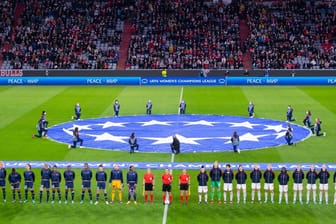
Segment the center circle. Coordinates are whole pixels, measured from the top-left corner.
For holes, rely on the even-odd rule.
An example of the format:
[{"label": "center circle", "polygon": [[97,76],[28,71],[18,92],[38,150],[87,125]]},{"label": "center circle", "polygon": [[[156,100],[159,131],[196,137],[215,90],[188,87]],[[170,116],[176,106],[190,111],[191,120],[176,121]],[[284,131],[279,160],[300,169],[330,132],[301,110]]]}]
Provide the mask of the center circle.
[{"label": "center circle", "polygon": [[[233,116],[209,115],[135,115],[128,116],[96,118],[77,121],[71,121],[53,126],[49,128],[48,135],[51,140],[62,143],[68,144],[72,144],[72,133],[75,127],[79,128],[81,137],[84,141],[83,147],[104,150],[112,150],[129,151],[129,145],[128,140],[131,133],[134,132],[140,145],[139,152],[144,152],[167,153],[171,152],[170,145],[172,141],[172,136],[176,135],[181,144],[181,153],[202,152],[219,152],[232,151],[231,136],[235,130],[240,137],[240,143],[239,147],[241,151],[258,149],[278,146],[286,144],[284,137],[287,129],[287,122],[268,119]],[[302,141],[311,136],[311,131],[303,126],[291,124],[293,131],[293,143]]]}]

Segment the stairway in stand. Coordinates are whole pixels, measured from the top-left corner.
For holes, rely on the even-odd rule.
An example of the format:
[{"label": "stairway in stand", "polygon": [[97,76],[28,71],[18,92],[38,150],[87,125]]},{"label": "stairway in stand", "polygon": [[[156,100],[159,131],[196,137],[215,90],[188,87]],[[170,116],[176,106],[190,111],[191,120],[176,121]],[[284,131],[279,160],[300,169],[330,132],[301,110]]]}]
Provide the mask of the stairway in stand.
[{"label": "stairway in stand", "polygon": [[126,21],[125,21],[124,25],[124,29],[122,35],[122,37],[120,45],[119,58],[117,66],[117,70],[123,70],[125,69],[126,61],[127,63],[128,49],[130,44],[132,32],[132,25],[130,22]]},{"label": "stairway in stand", "polygon": [[[241,19],[240,20],[239,24],[240,28],[240,38],[241,44],[245,44],[244,43],[247,39],[250,31],[248,26],[245,20]],[[252,68],[252,60],[251,55],[248,49],[246,49],[246,51],[243,55],[243,63],[244,69],[251,70]]]}]

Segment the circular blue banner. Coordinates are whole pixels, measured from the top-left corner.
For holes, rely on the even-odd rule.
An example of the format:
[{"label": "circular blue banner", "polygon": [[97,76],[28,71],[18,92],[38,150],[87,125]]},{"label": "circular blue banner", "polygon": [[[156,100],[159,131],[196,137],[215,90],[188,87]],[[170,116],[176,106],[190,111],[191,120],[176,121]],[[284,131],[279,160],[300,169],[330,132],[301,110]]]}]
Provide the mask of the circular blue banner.
[{"label": "circular blue banner", "polygon": [[[237,131],[240,138],[239,150],[243,151],[278,146],[286,144],[285,135],[287,128],[287,122],[267,119],[241,117],[233,116],[204,115],[142,115],[138,116],[129,116],[98,118],[76,121],[72,121],[54,126],[49,129],[48,134],[49,138],[55,141],[67,144],[72,144],[72,134],[75,127],[79,128],[81,137],[84,141],[83,147],[106,150],[113,150],[130,151],[128,140],[130,135],[133,131],[136,135],[139,146],[139,152],[154,152],[167,153],[171,152],[170,145],[172,141],[172,136],[176,135],[181,144],[181,153],[200,152],[217,152],[232,151],[231,137],[234,131]],[[293,143],[298,142],[308,138],[311,134],[310,130],[302,126],[291,124],[293,131]]]}]

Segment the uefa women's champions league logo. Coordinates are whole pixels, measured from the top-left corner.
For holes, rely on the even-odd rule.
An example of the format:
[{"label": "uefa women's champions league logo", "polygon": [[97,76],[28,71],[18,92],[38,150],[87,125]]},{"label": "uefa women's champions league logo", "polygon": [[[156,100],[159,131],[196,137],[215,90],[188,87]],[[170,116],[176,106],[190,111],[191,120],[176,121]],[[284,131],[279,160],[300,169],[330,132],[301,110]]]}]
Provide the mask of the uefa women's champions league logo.
[{"label": "uefa women's champions league logo", "polygon": [[[173,135],[176,135],[181,144],[181,153],[200,152],[217,152],[232,151],[231,136],[234,131],[238,132],[240,139],[239,147],[241,151],[246,150],[252,150],[278,146],[286,144],[285,136],[287,128],[287,122],[265,119],[251,118],[231,116],[205,115],[154,115],[148,116],[142,115],[140,116],[128,116],[99,118],[69,122],[53,126],[49,130],[48,134],[50,139],[60,143],[71,144],[73,131],[75,127],[79,128],[81,137],[84,139],[83,147],[105,150],[114,150],[129,151],[129,145],[128,140],[131,133],[135,132],[138,142],[140,152],[146,152],[169,153]],[[293,130],[293,142],[298,142],[308,138],[311,134],[310,130],[302,126],[291,124]]]}]

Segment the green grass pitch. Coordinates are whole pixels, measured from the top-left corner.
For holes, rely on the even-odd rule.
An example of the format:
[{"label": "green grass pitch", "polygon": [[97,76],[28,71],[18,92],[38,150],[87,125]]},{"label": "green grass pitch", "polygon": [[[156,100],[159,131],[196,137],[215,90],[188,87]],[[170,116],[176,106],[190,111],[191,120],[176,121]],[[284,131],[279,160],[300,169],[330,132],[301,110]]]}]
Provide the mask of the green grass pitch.
[{"label": "green grass pitch", "polygon": [[[42,110],[46,110],[50,125],[69,121],[73,113],[73,105],[79,101],[83,110],[83,119],[113,115],[113,103],[116,98],[121,102],[121,115],[145,114],[145,102],[150,98],[153,103],[153,114],[176,114],[182,87],[136,87],[132,86],[104,87],[87,87],[53,86],[43,87],[0,87],[0,160],[85,161],[155,161],[169,162],[171,158],[171,154],[137,153],[130,157],[128,153],[88,149],[68,150],[66,145],[40,139],[32,139],[31,135],[35,132],[35,124]],[[285,146],[244,152],[240,154],[228,153],[209,153],[181,154],[175,157],[176,162],[212,162],[216,160],[223,162],[315,162],[335,163],[335,144],[336,109],[335,105],[336,91],[334,87],[184,87],[183,98],[188,104],[187,112],[197,114],[218,114],[247,116],[246,108],[249,101],[253,101],[256,107],[256,117],[261,117],[284,120],[287,104],[294,106],[294,115],[300,125],[307,109],[312,110],[313,118],[320,117],[323,121],[322,129],[328,133],[326,137],[312,137],[294,147]],[[177,181],[180,171],[174,170],[173,174],[175,179],[173,186],[174,203],[169,207],[167,223],[297,223],[333,223],[336,217],[334,205],[288,205],[268,204],[198,205],[196,175],[198,171],[190,171],[192,178],[190,203],[186,206],[181,205],[178,200]],[[76,204],[16,204],[0,202],[0,219],[2,223],[128,223],[162,223],[164,207],[161,203],[161,186],[160,177],[163,171],[154,171],[157,179],[154,205],[144,205],[140,189],[138,189],[139,205],[106,205],[102,203],[96,206],[86,203],[80,206],[80,186],[79,169],[77,173],[76,186]],[[333,200],[334,189],[330,179],[329,202]],[[10,188],[7,186],[7,199],[11,200]],[[292,195],[292,182],[289,186],[290,202]],[[34,187],[38,193],[39,176]],[[41,168],[32,167],[38,175]],[[139,176],[142,177],[144,170],[138,170]],[[277,180],[276,182],[275,197],[277,202]],[[248,200],[250,197],[250,185],[248,185]],[[126,194],[125,188],[123,194],[125,202]],[[108,188],[109,196],[112,189]]]}]

